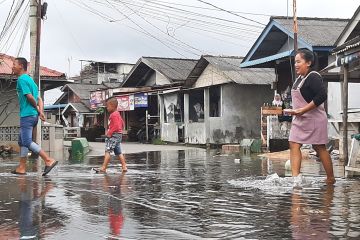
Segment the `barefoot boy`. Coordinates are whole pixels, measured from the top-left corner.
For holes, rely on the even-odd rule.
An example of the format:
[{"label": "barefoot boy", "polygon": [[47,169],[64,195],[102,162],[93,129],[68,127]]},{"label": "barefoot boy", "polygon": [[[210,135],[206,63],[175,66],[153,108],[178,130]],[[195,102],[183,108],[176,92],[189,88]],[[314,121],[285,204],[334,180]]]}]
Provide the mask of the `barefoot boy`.
[{"label": "barefoot boy", "polygon": [[125,172],[127,171],[127,168],[124,155],[122,153],[121,148],[122,132],[124,123],[122,118],[117,110],[118,102],[116,98],[109,98],[106,102],[106,107],[108,112],[110,113],[108,129],[106,135],[107,137],[105,141],[105,153],[104,160],[103,164],[101,168],[94,168],[93,170],[97,173],[106,173],[106,170],[111,158],[110,153],[113,151],[116,156],[118,156],[122,166],[122,171]]}]

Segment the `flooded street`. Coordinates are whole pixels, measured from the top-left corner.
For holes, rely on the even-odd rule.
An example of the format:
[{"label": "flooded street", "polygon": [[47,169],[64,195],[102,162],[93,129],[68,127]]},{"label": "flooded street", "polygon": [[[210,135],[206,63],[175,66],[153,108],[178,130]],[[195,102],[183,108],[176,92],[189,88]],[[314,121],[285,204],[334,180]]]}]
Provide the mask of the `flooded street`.
[{"label": "flooded street", "polygon": [[[292,189],[292,178],[285,177],[284,163],[280,161],[271,161],[253,156],[215,155],[215,152],[201,149],[191,149],[178,151],[146,152],[126,155],[129,171],[125,174],[121,174],[118,162],[113,159],[107,175],[92,174],[91,168],[97,166],[102,162],[102,158],[93,157],[79,163],[63,160],[54,172],[43,178],[31,172],[26,176],[14,176],[7,173],[18,164],[16,160],[1,160],[0,171],[0,239],[170,239],[360,239],[360,182],[356,180],[345,180],[338,177],[335,187],[328,187],[323,184],[324,174],[318,163],[304,164],[306,169],[310,169],[305,175],[306,183],[302,189]],[[273,172],[278,173],[282,178],[265,178]]]}]

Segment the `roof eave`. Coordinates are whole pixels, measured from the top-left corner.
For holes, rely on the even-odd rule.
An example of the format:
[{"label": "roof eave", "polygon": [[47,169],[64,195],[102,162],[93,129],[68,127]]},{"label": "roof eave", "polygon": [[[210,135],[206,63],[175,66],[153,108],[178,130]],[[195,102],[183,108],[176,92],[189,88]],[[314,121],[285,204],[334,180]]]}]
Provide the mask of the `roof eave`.
[{"label": "roof eave", "polygon": [[350,20],[343,30],[338,38],[334,44],[336,46],[338,45],[344,36],[347,31],[348,31],[351,25],[356,18],[360,13],[360,6],[359,6]]},{"label": "roof eave", "polygon": [[[209,64],[208,60],[206,60],[205,56],[210,56],[208,55],[203,55],[197,62],[194,67],[191,71],[184,83],[185,88],[186,87],[189,87],[193,85],[197,80],[202,73]],[[200,69],[200,71],[199,76],[195,75],[195,71],[196,69]]]},{"label": "roof eave", "polygon": [[[258,38],[255,43],[251,48],[250,50],[244,58],[242,62],[241,67],[255,66],[257,61],[261,63],[267,62],[279,59],[279,58],[275,58],[271,60],[268,60],[272,58],[270,57],[275,57],[280,56],[280,58],[292,54],[293,50],[291,50],[262,58],[254,60],[250,60],[251,58],[259,47],[261,43],[265,40],[266,36],[269,34],[273,27],[277,28],[289,36],[289,38],[293,38],[293,33],[289,31],[277,22],[276,23],[276,19],[270,18],[270,21]],[[300,38],[298,38],[298,42],[302,44],[311,50],[312,50],[312,46]]]}]

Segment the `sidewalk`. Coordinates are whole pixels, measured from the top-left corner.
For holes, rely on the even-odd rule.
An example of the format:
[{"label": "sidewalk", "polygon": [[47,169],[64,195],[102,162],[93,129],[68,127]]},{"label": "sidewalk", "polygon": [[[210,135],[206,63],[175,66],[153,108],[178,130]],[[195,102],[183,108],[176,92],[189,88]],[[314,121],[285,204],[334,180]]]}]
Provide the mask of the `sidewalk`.
[{"label": "sidewalk", "polygon": [[[175,151],[182,150],[197,149],[199,148],[193,147],[182,146],[176,145],[163,145],[143,144],[134,142],[134,143],[125,142],[121,145],[123,153],[128,153],[126,154],[154,151]],[[89,142],[90,148],[91,150],[88,155],[91,156],[99,156],[104,155],[105,142]]]}]

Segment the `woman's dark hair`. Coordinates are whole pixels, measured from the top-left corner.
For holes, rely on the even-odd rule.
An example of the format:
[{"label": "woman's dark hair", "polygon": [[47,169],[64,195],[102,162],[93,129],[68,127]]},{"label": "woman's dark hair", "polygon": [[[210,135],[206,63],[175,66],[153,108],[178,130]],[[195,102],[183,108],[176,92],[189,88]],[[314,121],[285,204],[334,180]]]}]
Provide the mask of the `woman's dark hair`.
[{"label": "woman's dark hair", "polygon": [[318,59],[317,54],[313,52],[308,49],[304,48],[300,48],[302,49],[297,50],[296,55],[299,54],[300,54],[303,59],[307,62],[311,62],[310,69],[311,70],[317,70],[318,66]]},{"label": "woman's dark hair", "polygon": [[16,62],[17,60],[18,62],[22,67],[24,71],[28,71],[27,70],[28,63],[26,59],[22,57],[15,58]]}]

